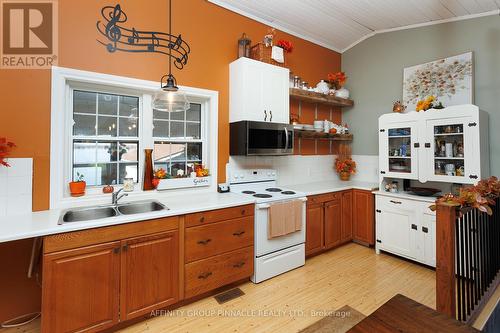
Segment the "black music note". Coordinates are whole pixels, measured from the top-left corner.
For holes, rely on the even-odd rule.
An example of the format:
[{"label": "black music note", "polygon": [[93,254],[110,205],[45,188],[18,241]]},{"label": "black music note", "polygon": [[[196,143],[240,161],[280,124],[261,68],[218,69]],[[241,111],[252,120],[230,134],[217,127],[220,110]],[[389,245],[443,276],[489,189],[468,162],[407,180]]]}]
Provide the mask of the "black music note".
[{"label": "black music note", "polygon": [[118,3],[114,8],[112,13],[110,14],[110,18],[106,26],[105,32],[107,37],[112,43],[107,44],[107,48],[110,53],[116,51],[116,43],[120,40],[121,36],[121,32],[120,28],[115,23],[120,22],[120,18],[122,14],[121,6]]},{"label": "black music note", "polygon": [[132,36],[128,37],[128,42],[129,44],[133,44],[137,42],[139,42],[139,35],[135,29],[136,28],[132,28]]},{"label": "black music note", "polygon": [[147,49],[149,52],[153,52],[155,51],[155,47],[157,47],[160,43],[159,39],[156,37],[155,33],[151,33],[151,44],[148,44]]},{"label": "black music note", "polygon": [[168,45],[168,48],[176,50],[178,50],[182,43],[182,38],[180,34],[172,44],[171,40]]}]

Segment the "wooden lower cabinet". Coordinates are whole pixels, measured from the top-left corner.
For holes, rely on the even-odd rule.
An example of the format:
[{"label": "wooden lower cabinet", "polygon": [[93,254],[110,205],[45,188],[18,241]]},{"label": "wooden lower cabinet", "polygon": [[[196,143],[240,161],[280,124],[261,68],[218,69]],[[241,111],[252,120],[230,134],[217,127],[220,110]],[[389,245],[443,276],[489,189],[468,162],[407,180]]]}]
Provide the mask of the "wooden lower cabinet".
[{"label": "wooden lower cabinet", "polygon": [[374,195],[370,191],[362,190],[353,190],[353,239],[368,245],[375,245],[375,210]]},{"label": "wooden lower cabinet", "polygon": [[119,314],[118,310],[119,302],[120,272],[120,241],[101,244],[44,255],[43,274],[42,332],[52,333],[69,332],[97,332],[117,324],[119,320]]},{"label": "wooden lower cabinet", "polygon": [[324,248],[329,249],[341,244],[342,238],[341,232],[342,226],[342,206],[341,201],[329,201],[324,204]]},{"label": "wooden lower cabinet", "polygon": [[[44,246],[42,292],[42,333],[98,332],[111,327],[120,322],[149,313],[152,309],[159,309],[179,301],[180,281],[179,242],[178,217],[154,220],[127,225],[87,230],[46,237]],[[74,249],[67,249],[75,242],[82,244],[100,243],[81,247]],[[144,235],[150,225],[155,230],[168,229],[162,232]],[[53,252],[54,248],[64,249]],[[103,240],[114,240],[107,242],[100,242]]]},{"label": "wooden lower cabinet", "polygon": [[146,314],[155,309],[162,308],[175,303],[179,300],[179,255],[178,230],[154,235],[129,239],[121,242],[122,253],[121,258],[121,281],[120,304],[120,320],[126,320]]},{"label": "wooden lower cabinet", "polygon": [[314,203],[310,204],[308,201],[307,205],[306,216],[306,240],[305,247],[306,255],[310,255],[319,252],[323,250],[324,228],[324,209],[322,203]]},{"label": "wooden lower cabinet", "polygon": [[358,190],[349,190],[312,196],[308,197],[306,220],[306,255],[312,255],[354,240],[370,245],[374,245],[374,211],[373,196],[370,191]]}]

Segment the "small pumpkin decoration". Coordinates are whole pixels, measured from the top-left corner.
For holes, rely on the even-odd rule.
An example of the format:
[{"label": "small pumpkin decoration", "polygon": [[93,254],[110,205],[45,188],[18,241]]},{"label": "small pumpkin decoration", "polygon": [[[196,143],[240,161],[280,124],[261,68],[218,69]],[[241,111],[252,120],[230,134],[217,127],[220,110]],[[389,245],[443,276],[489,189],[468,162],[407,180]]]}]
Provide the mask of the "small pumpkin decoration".
[{"label": "small pumpkin decoration", "polygon": [[104,192],[102,193],[109,194],[114,192],[114,187],[110,185],[106,185],[108,186],[104,186],[102,190]]},{"label": "small pumpkin decoration", "polygon": [[397,100],[399,101],[395,101],[393,105],[393,112],[398,113],[402,113],[406,110],[407,106],[403,105],[401,101]]}]

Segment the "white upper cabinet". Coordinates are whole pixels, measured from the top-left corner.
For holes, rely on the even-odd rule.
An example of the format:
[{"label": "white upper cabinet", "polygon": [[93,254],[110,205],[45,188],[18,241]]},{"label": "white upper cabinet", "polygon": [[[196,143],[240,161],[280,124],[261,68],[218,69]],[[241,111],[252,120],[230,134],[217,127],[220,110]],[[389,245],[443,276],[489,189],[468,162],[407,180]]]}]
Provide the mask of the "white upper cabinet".
[{"label": "white upper cabinet", "polygon": [[488,114],[472,104],[449,107],[441,110],[430,110],[423,112],[412,112],[404,114],[395,113],[382,115],[379,119],[379,161],[381,173],[381,177],[412,179],[422,182],[433,181],[473,184],[489,175]]},{"label": "white upper cabinet", "polygon": [[229,105],[230,113],[230,122],[235,122],[243,120],[272,122],[289,124],[289,69],[242,57],[230,64],[230,101]]}]

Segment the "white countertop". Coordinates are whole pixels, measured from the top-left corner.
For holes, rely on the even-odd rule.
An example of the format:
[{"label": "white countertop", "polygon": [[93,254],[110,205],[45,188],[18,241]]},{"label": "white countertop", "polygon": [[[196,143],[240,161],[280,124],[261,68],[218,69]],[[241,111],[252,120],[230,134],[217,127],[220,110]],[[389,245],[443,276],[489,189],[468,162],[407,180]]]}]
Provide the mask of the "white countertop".
[{"label": "white countertop", "polygon": [[[20,215],[16,215],[4,217],[0,217],[0,243],[5,242],[74,231],[121,224],[146,220],[164,217],[181,215],[196,212],[232,207],[254,203],[254,199],[234,193],[205,193],[201,194],[184,194],[173,197],[163,198],[159,196],[155,199],[169,208],[168,210],[140,214],[128,215],[122,215],[114,217],[97,220],[81,222],[69,223],[62,225],[57,224],[62,210],[49,210]],[[132,201],[124,199],[121,203]]]},{"label": "white countertop", "polygon": [[379,187],[377,183],[370,182],[356,181],[333,181],[315,182],[302,184],[290,185],[284,185],[281,187],[305,193],[307,195],[314,195],[326,193],[353,189],[357,189],[371,191],[375,190]]}]

